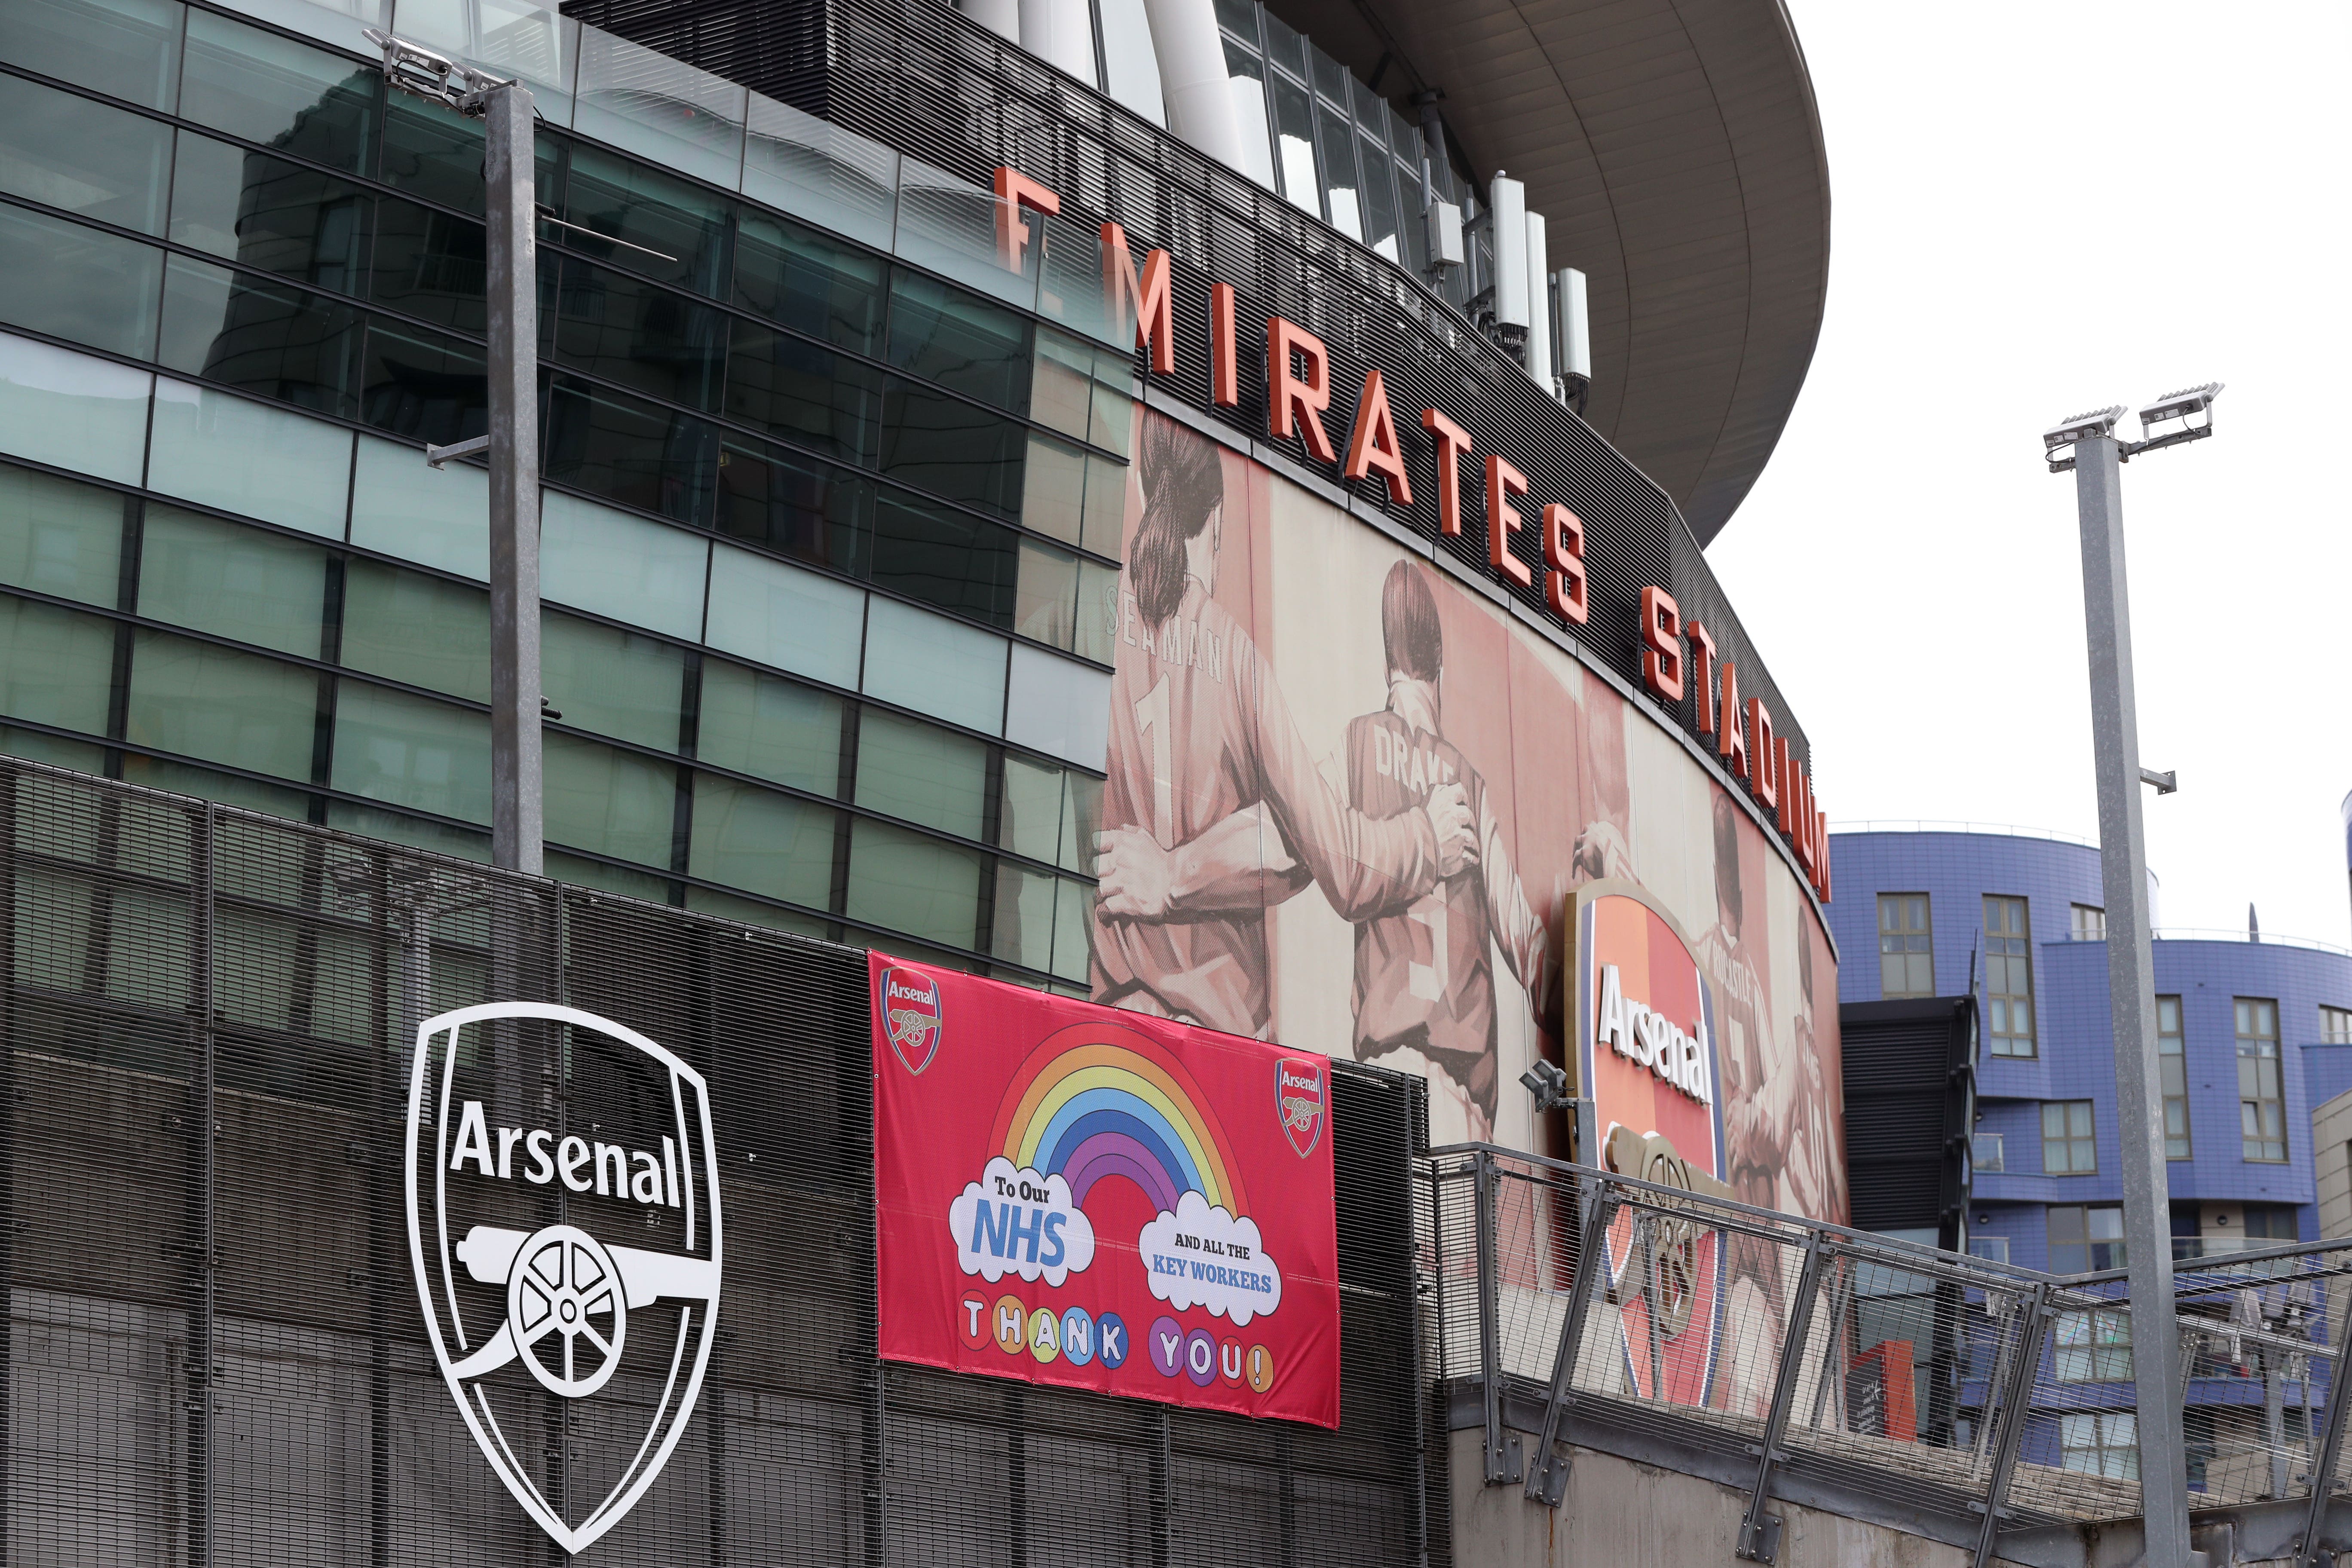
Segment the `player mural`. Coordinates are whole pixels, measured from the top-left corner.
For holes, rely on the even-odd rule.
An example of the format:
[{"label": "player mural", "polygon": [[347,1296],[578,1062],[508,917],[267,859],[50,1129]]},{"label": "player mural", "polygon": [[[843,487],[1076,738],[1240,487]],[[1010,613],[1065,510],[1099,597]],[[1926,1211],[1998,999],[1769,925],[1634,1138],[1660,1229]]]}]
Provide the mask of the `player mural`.
[{"label": "player mural", "polygon": [[[1636,711],[1622,689],[1437,567],[1321,499],[1161,415],[1140,409],[1117,602],[1097,607],[1116,647],[1091,985],[1096,1000],[1422,1074],[1430,1084],[1433,1141],[1479,1140],[1568,1155],[1566,1118],[1538,1125],[1515,1079],[1539,1055],[1566,1062],[1562,984],[1578,960],[1570,918],[1579,891],[1604,881],[1636,893],[1674,924],[1714,1000],[1715,1152],[1700,1172],[1745,1200],[1832,1221],[1846,1217],[1833,957],[1797,875],[1674,731]],[[1709,1262],[1711,1289],[1736,1321],[1779,1321],[1789,1287],[1772,1257],[1731,1250]],[[1744,1397],[1748,1372],[1727,1346],[1706,1378],[1716,1403]],[[1680,1157],[1696,1154],[1661,1124],[1632,1131],[1664,1134]]]}]

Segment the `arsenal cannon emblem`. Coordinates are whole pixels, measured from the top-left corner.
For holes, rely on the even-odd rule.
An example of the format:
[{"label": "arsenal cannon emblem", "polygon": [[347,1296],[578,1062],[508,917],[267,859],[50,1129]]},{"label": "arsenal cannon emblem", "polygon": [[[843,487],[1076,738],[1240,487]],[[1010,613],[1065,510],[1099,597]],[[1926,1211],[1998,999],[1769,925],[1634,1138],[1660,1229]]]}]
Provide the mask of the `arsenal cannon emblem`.
[{"label": "arsenal cannon emblem", "polygon": [[[704,1079],[667,1049],[627,1027],[571,1006],[499,1002],[440,1014],[419,1026],[411,1069],[404,1188],[411,1257],[428,1336],[440,1371],[486,1461],[522,1508],[565,1552],[581,1552],[616,1525],[656,1482],[693,1412],[714,1341],[723,1260],[712,1115]],[[547,1443],[550,1396],[565,1403],[564,1429],[583,1438]]]}]

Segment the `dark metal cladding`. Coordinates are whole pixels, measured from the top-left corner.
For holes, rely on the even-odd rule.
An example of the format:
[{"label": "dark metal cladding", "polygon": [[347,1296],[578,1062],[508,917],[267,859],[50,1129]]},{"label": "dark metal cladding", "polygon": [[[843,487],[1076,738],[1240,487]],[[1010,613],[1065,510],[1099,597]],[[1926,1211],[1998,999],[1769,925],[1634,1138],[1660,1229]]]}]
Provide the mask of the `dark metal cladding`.
[{"label": "dark metal cladding", "polygon": [[[1760,697],[1810,773],[1811,746],[1717,584],[1691,530],[1661,488],[1564,405],[1539,391],[1514,362],[1394,264],[933,0],[572,0],[566,14],[744,85],[984,187],[1007,164],[1056,191],[1066,219],[1121,224],[1137,262],[1152,247],[1170,250],[1177,330],[1176,374],[1153,377],[1139,353],[1138,377],[1432,542],[1545,622],[1538,515],[1548,500],[1570,505],[1586,524],[1591,619],[1570,634],[1640,691],[1639,597],[1643,585],[1665,587],[1738,666],[1741,698]],[[1380,479],[1349,486],[1293,443],[1267,437],[1263,321],[1278,314],[1322,338],[1334,360],[1328,431],[1343,447],[1368,369],[1381,371],[1415,485],[1415,507],[1392,506]],[[1514,548],[1537,584],[1527,590],[1504,583],[1486,567],[1483,462],[1464,461],[1463,534],[1441,539],[1431,486],[1434,450],[1417,416],[1428,405],[1442,408],[1469,430],[1479,453],[1502,452],[1530,481]],[[1240,405],[1227,411],[1211,406],[1209,285],[1219,280],[1235,288]],[[1688,727],[1695,700],[1686,695],[1676,721]]]},{"label": "dark metal cladding", "polygon": [[[686,1434],[649,1493],[593,1552],[601,1564],[1024,1563],[1024,1543],[1071,1563],[1339,1563],[1398,1568],[1444,1559],[1445,1510],[1422,1489],[1445,1466],[1415,1399],[1411,1170],[1424,1117],[1421,1080],[1339,1062],[1332,1077],[1344,1419],[1335,1432],[882,1363],[877,1359],[869,1004],[865,953],[16,760],[0,760],[0,876],[8,1088],[0,1251],[10,1295],[6,1443],[10,1538],[59,1562],[276,1564],[417,1562],[541,1565],[561,1557],[496,1479],[453,1408],[426,1341],[405,1240],[402,1189],[408,1064],[418,1014],[497,999],[568,1003],[647,1034],[705,1077],[714,1106],[728,1241],[719,1344]],[[543,1126],[627,1105],[623,1068],[556,1026],[524,1022],[467,1068]],[[614,1463],[608,1420],[552,1400],[519,1456],[551,1499],[602,1493]]]}]

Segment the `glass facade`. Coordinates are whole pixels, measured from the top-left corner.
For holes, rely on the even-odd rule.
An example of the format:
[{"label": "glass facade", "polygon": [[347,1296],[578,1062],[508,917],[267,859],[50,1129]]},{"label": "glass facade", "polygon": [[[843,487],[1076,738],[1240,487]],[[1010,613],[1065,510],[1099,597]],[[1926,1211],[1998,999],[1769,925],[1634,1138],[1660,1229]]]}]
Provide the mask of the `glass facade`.
[{"label": "glass facade", "polygon": [[[803,931],[932,949],[932,957],[1035,983],[1081,984],[1102,742],[1067,712],[1104,705],[1135,386],[1130,361],[1096,320],[1094,237],[1040,217],[1027,274],[994,268],[992,199],[918,165],[882,167],[814,121],[742,95],[685,142],[593,110],[596,72],[628,74],[582,46],[573,75],[541,94],[539,268],[543,573],[550,863],[555,874]],[[16,286],[1,293],[0,705],[6,749],[479,856],[488,797],[486,478],[478,468],[425,468],[416,447],[481,434],[486,415],[479,124],[383,89],[373,66],[237,19],[171,1],[0,0],[0,247]],[[564,123],[660,157],[662,167],[560,129]]]}]

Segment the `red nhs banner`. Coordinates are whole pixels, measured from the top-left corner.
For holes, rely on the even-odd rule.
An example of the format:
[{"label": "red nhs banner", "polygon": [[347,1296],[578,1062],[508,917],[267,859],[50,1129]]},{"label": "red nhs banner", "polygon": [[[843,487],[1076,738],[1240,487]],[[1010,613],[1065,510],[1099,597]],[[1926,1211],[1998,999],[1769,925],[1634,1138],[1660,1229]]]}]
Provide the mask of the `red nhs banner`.
[{"label": "red nhs banner", "polygon": [[872,959],[880,1353],[887,1359],[1335,1427],[1339,1418],[1339,1331],[1328,1062],[1250,1040],[876,955]]}]

